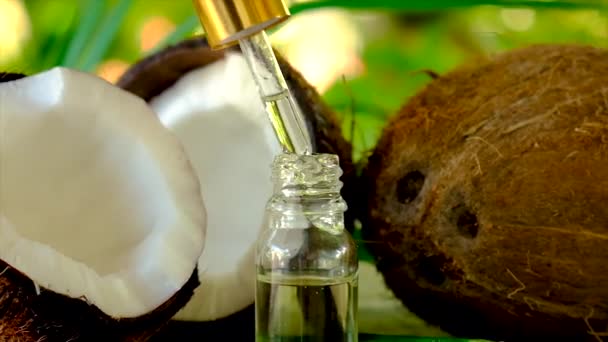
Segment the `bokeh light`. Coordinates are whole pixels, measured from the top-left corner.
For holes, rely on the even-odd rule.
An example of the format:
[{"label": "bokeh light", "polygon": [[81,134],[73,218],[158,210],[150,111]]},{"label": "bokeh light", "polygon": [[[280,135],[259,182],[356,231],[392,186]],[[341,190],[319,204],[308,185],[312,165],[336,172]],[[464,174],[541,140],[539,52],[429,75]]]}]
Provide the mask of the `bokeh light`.
[{"label": "bokeh light", "polygon": [[292,18],[271,37],[273,41],[284,56],[318,91],[322,93],[343,76],[350,77],[361,74],[364,70],[364,64],[361,58],[362,38],[352,17],[344,11],[333,10],[320,10],[296,16]]},{"label": "bokeh light", "polygon": [[0,0],[0,62],[4,62],[12,59],[19,55],[25,43],[30,36],[31,32],[29,16],[23,3],[19,0]]},{"label": "bokeh light", "polygon": [[165,17],[160,16],[156,16],[150,18],[146,20],[142,26],[140,37],[140,48],[142,52],[146,52],[157,46],[161,41],[175,29],[175,25],[172,21]]},{"label": "bokeh light", "polygon": [[115,83],[129,67],[131,65],[125,61],[117,59],[112,59],[104,62],[97,68],[96,73],[99,76],[112,83]]},{"label": "bokeh light", "polygon": [[500,14],[501,18],[506,27],[514,31],[520,31],[520,32],[529,30],[533,25],[535,21],[536,15],[535,10],[531,9],[523,9],[509,8],[507,9],[501,9]]}]

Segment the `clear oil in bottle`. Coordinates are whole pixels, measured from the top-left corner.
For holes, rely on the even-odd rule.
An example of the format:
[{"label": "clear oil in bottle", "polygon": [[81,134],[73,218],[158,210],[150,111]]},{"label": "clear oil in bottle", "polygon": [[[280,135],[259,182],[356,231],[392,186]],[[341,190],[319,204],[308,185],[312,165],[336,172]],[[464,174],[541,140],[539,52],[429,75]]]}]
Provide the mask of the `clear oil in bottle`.
[{"label": "clear oil in bottle", "polygon": [[356,341],[356,335],[357,285],[357,277],[350,277],[341,279],[289,276],[270,277],[266,276],[258,276],[257,287],[258,341]]},{"label": "clear oil in bottle", "polygon": [[358,263],[355,243],[349,233],[344,228],[344,213],[346,206],[339,193],[342,183],[338,180],[341,173],[336,155],[306,155],[284,154],[276,158],[273,168],[275,192],[268,204],[266,214],[267,229],[260,238],[256,256],[257,277],[256,290],[256,340],[277,342],[288,341],[329,341],[346,342],[357,341],[357,307]]}]

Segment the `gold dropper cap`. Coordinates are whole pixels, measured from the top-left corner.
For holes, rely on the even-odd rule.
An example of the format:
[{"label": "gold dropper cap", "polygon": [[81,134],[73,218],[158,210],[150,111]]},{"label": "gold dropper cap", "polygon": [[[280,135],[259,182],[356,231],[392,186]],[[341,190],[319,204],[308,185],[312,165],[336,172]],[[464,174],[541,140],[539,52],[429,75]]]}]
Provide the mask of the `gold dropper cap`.
[{"label": "gold dropper cap", "polygon": [[248,37],[283,21],[289,17],[290,13],[285,3],[281,0],[193,0],[198,16],[207,36],[207,40],[211,48],[216,49],[221,49],[236,44],[240,40]]}]

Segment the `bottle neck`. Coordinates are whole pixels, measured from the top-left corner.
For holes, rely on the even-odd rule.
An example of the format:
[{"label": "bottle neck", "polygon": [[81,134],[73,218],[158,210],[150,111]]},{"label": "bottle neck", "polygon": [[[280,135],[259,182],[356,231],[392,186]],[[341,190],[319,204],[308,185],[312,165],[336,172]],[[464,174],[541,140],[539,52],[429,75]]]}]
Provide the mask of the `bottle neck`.
[{"label": "bottle neck", "polygon": [[273,194],[266,208],[276,214],[289,215],[295,215],[306,214],[343,216],[348,206],[339,193],[333,193],[297,196],[291,195],[286,195],[282,192]]},{"label": "bottle neck", "polygon": [[273,174],[274,192],[268,204],[267,209],[271,225],[276,228],[303,228],[307,226],[314,226],[334,230],[342,230],[344,226],[344,213],[348,208],[340,193],[342,182],[338,179],[342,174],[338,161],[337,156],[326,154],[300,155],[290,154],[283,154],[276,158],[273,167]]}]

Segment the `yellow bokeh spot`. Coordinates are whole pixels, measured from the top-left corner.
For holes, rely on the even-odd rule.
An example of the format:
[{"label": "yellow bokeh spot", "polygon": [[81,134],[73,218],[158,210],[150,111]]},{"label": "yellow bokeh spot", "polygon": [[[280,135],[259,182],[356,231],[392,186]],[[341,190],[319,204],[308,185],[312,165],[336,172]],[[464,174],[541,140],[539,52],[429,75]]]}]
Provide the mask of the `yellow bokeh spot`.
[{"label": "yellow bokeh spot", "polygon": [[17,56],[21,51],[25,42],[30,36],[30,21],[25,7],[20,0],[0,0],[0,62],[5,62]]},{"label": "yellow bokeh spot", "polygon": [[304,77],[310,83],[320,92],[324,92],[343,76],[350,77],[358,75],[364,71],[364,64],[360,56],[362,38],[353,19],[347,12],[330,9],[301,14],[292,18],[276,32],[272,36],[272,40],[284,56]]},{"label": "yellow bokeh spot", "polygon": [[96,73],[99,76],[112,83],[115,83],[123,74],[128,68],[129,64],[125,61],[117,59],[112,59],[104,62],[97,68]]},{"label": "yellow bokeh spot", "polygon": [[536,12],[531,9],[501,9],[500,14],[501,18],[506,27],[514,31],[526,31],[530,29],[533,25],[535,21],[536,17]]},{"label": "yellow bokeh spot", "polygon": [[140,37],[140,47],[143,52],[148,51],[153,48],[158,44],[168,35],[175,29],[175,24],[167,18],[159,16],[149,18],[145,21],[142,27]]}]

